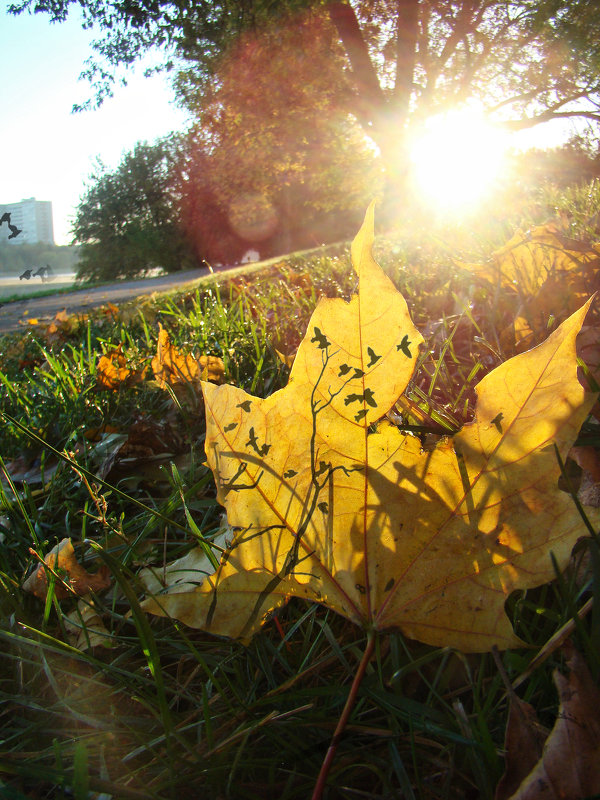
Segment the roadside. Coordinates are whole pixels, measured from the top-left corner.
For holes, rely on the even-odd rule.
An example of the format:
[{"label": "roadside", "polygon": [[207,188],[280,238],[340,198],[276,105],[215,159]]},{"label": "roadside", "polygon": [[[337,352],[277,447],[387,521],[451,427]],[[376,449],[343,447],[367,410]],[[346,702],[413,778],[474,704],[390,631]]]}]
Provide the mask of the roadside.
[{"label": "roadside", "polygon": [[[0,305],[0,335],[22,329],[28,325],[28,320],[35,319],[43,323],[49,323],[59,311],[65,310],[67,314],[82,313],[109,303],[117,304],[133,300],[138,297],[158,292],[167,292],[195,286],[212,277],[211,273],[204,269],[196,269],[156,277],[133,281],[125,281],[93,288],[41,297],[30,297]],[[281,259],[269,259],[269,260],[231,268],[225,267],[218,270],[234,274],[253,271],[276,262]]]}]

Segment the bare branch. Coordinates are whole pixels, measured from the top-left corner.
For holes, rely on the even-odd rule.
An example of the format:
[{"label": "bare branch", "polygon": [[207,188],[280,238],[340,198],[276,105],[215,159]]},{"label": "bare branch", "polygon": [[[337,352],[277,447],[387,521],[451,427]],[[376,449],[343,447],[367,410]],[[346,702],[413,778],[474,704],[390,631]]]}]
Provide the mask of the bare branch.
[{"label": "bare branch", "polygon": [[544,122],[556,119],[573,119],[575,118],[588,119],[595,122],[600,122],[600,111],[593,111],[582,110],[578,111],[567,111],[559,112],[545,111],[533,117],[528,117],[516,120],[509,120],[498,123],[509,130],[516,131],[528,129]]}]

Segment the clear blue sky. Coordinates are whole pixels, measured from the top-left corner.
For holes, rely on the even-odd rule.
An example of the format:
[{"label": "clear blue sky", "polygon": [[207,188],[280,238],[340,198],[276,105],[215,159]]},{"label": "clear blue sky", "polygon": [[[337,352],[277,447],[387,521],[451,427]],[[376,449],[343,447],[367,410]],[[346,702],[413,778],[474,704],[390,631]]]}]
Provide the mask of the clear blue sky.
[{"label": "clear blue sky", "polygon": [[12,16],[7,13],[5,2],[0,1],[0,203],[12,203],[28,197],[52,201],[56,244],[69,244],[71,220],[97,156],[110,167],[115,167],[123,154],[141,140],[151,141],[173,130],[184,130],[187,116],[173,104],[173,95],[166,77],[144,78],[141,68],[130,74],[128,87],[117,89],[114,98],[107,100],[99,110],[71,114],[73,103],[83,102],[93,95],[88,81],[78,79],[86,60],[92,53],[90,43],[94,36],[93,32],[83,30],[75,18],[63,23],[51,24],[46,14]]}]

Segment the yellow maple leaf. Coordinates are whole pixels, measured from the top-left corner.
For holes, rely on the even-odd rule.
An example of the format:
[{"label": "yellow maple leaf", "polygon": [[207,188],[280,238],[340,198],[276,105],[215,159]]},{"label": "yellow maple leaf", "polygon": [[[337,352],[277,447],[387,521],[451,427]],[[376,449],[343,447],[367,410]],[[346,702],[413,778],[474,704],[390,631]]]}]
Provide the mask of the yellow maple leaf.
[{"label": "yellow maple leaf", "polygon": [[486,264],[461,264],[461,266],[474,272],[492,282],[498,282],[502,285],[516,287],[523,296],[532,295],[549,279],[560,280],[567,273],[579,270],[587,265],[598,265],[600,257],[600,245],[585,246],[580,243],[564,239],[552,225],[542,225],[532,229],[526,233],[519,229],[506,244],[492,254],[491,261]]},{"label": "yellow maple leaf", "polygon": [[422,337],[412,323],[404,299],[372,258],[373,207],[352,246],[352,260],[359,277],[359,293],[347,303],[340,299],[322,299],[312,317],[285,388],[262,400],[234,387],[203,384],[207,421],[206,454],[217,483],[218,496],[237,535],[215,572],[190,591],[159,594],[144,601],[146,610],[247,642],[273,610],[295,596],[322,603],[366,629],[395,629],[429,644],[476,652],[521,645],[503,608],[512,590],[540,585],[555,577],[550,551],[560,566],[566,563],[575,540],[586,532],[571,496],[558,490],[559,467],[554,446],[564,458],[594,400],[577,381],[575,339],[588,307],[581,308],[541,345],[504,363],[480,381],[475,419],[452,438],[442,439],[435,449],[424,451],[418,438],[396,427],[385,416],[406,387],[414,369]]},{"label": "yellow maple leaf", "polygon": [[201,380],[221,382],[223,378],[225,370],[223,361],[219,357],[202,355],[198,358],[189,354],[182,354],[171,344],[169,335],[159,322],[159,333],[156,356],[152,360],[152,367],[155,378],[161,388],[189,385],[195,383],[199,384]]},{"label": "yellow maple leaf", "polygon": [[600,244],[590,244],[565,238],[552,222],[531,229],[528,233],[518,230],[505,246],[494,252],[486,264],[456,263],[461,267],[496,285],[515,290],[511,301],[508,295],[498,302],[500,307],[504,306],[510,321],[499,333],[499,340],[505,353],[523,352],[537,344],[547,335],[549,327],[563,321],[578,308],[596,290],[597,276],[600,265]]}]

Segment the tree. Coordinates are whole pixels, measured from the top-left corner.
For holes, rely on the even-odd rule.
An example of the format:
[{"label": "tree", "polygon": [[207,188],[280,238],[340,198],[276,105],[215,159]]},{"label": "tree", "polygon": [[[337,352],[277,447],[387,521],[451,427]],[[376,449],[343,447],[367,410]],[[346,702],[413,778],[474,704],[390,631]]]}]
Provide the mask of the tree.
[{"label": "tree", "polygon": [[525,152],[513,154],[512,158],[516,184],[524,188],[534,189],[544,183],[563,191],[572,186],[589,184],[600,177],[600,157],[597,150],[589,140],[581,136],[574,136],[559,147],[544,150],[530,149]]},{"label": "tree", "polygon": [[[186,80],[187,103],[198,120],[186,141],[184,167],[186,190],[182,191],[195,207],[208,186],[228,220],[231,231],[241,241],[258,248],[263,256],[348,237],[361,221],[357,217],[381,184],[381,168],[361,129],[339,105],[335,83],[336,55],[330,52],[330,32],[320,16],[307,13],[292,23],[270,28],[259,37],[242,34],[221,64],[217,77],[200,91],[193,80]],[[189,228],[206,239],[205,214],[196,215]],[[183,217],[190,218],[188,208],[183,206]]]},{"label": "tree", "polygon": [[172,172],[176,151],[176,141],[164,139],[154,144],[139,143],[132,152],[126,154],[114,172],[110,171],[100,162],[78,207],[72,231],[75,242],[81,243],[78,277],[89,280],[98,279],[108,280],[136,276],[156,267],[172,272],[197,265],[178,222]]},{"label": "tree", "polygon": [[47,265],[50,269],[48,275],[44,274],[43,279],[48,280],[60,273],[73,273],[77,268],[79,247],[53,245],[41,242],[34,244],[25,243],[15,246],[4,241],[0,243],[0,276],[18,276],[30,268],[34,273]]},{"label": "tree", "polygon": [[168,52],[167,66],[173,66],[173,58],[182,59],[201,82],[210,82],[223,55],[228,53],[241,32],[260,32],[283,17],[310,8],[317,9],[330,24],[332,43],[337,42],[343,52],[335,84],[348,99],[348,107],[379,147],[390,169],[397,160],[408,124],[470,99],[479,99],[489,114],[511,128],[529,127],[555,119],[583,118],[596,123],[600,121],[600,39],[596,0],[351,0],[279,0],[278,4],[260,0],[134,0],[97,3],[90,0],[20,0],[9,8],[15,14],[32,7],[56,20],[64,20],[73,4],[82,11],[85,25],[97,27],[104,37],[95,44],[101,61],[91,64],[87,76],[96,82],[97,100],[109,93],[116,66],[129,65],[155,45]]}]

